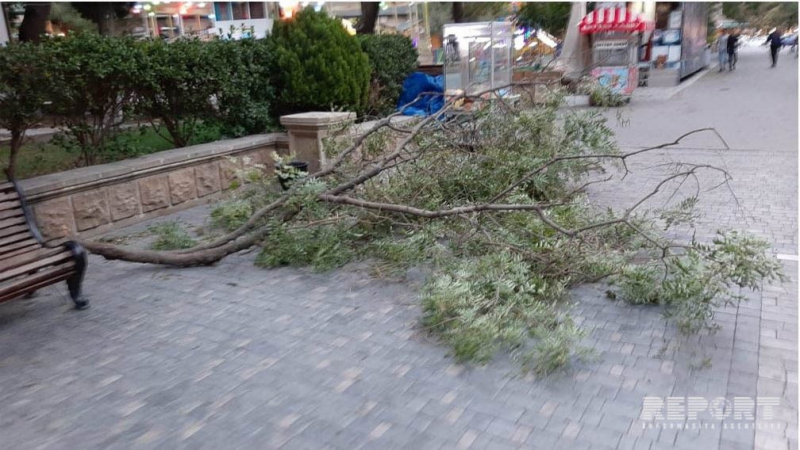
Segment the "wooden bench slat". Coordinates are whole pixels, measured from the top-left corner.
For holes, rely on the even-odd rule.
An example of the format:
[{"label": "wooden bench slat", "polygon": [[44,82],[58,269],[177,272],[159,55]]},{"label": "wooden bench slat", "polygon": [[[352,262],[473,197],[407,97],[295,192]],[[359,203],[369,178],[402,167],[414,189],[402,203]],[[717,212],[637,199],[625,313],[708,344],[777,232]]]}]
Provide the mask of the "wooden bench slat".
[{"label": "wooden bench slat", "polygon": [[0,262],[0,273],[7,271],[51,257],[69,250],[63,247],[51,248],[35,248],[35,247],[30,250],[21,254],[20,254],[13,258],[8,258]]},{"label": "wooden bench slat", "polygon": [[21,241],[31,237],[30,233],[18,233],[13,235],[1,238],[0,239],[0,249],[7,245],[13,243]]},{"label": "wooden bench slat", "polygon": [[4,192],[0,191],[0,202],[2,202],[14,200],[19,199],[19,194],[15,191],[11,190],[13,191],[8,192]]},{"label": "wooden bench slat", "polygon": [[[15,243],[16,249],[3,249],[4,251],[0,256],[0,262],[7,260],[11,258],[17,257],[26,253],[32,252],[41,247],[41,246],[37,241],[33,240],[26,241],[21,241],[21,243]],[[18,244],[24,244],[22,245],[16,245]]]},{"label": "wooden bench slat", "polygon": [[0,259],[5,258],[7,254],[20,249],[31,246],[42,246],[34,238],[30,237],[29,238],[21,240],[11,243],[7,245],[0,246]]},{"label": "wooden bench slat", "polygon": [[36,273],[30,277],[18,280],[13,283],[6,286],[0,287],[0,302],[13,299],[38,290],[42,288],[64,280],[70,277],[74,272],[74,262],[69,263]]},{"label": "wooden bench slat", "polygon": [[0,202],[0,211],[2,211],[10,209],[17,209],[17,208],[21,209],[21,203],[19,200],[16,200],[12,201]]},{"label": "wooden bench slat", "polygon": [[24,216],[19,216],[6,219],[0,219],[0,230],[8,228],[15,225],[24,224],[27,226],[26,220]]},{"label": "wooden bench slat", "polygon": [[9,181],[4,182],[0,183],[0,191],[10,190],[14,189],[14,188],[13,184]]},{"label": "wooden bench slat", "polygon": [[23,224],[2,229],[0,229],[0,239],[5,237],[23,233],[30,233],[29,229],[27,224]]},{"label": "wooden bench slat", "polygon": [[4,219],[12,217],[23,216],[24,216],[24,211],[20,208],[18,209],[11,209],[3,211],[0,211],[0,219]]},{"label": "wooden bench slat", "polygon": [[56,264],[72,258],[72,255],[65,248],[65,251],[53,256],[38,260],[15,268],[11,270],[0,272],[0,283],[4,281],[10,280],[24,274]]}]

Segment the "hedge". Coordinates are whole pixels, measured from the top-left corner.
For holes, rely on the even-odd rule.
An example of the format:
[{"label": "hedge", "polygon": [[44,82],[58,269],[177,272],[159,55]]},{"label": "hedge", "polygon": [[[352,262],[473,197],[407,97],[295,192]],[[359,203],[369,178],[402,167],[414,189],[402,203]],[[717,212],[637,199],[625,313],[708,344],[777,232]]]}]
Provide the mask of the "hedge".
[{"label": "hedge", "polygon": [[403,83],[408,76],[416,70],[417,66],[418,53],[411,40],[405,36],[385,34],[386,35],[362,35],[358,36],[361,47],[368,57],[371,70],[370,95],[366,114],[381,116],[390,114],[397,108],[397,102],[402,90]]},{"label": "hedge", "polygon": [[264,39],[223,40],[205,41],[182,39],[169,43],[159,40],[138,40],[81,33],[45,40],[36,46],[17,44],[0,46],[0,59],[7,70],[0,70],[0,125],[22,135],[27,128],[35,127],[45,114],[55,116],[66,131],[53,141],[64,149],[81,152],[81,166],[103,162],[102,152],[112,152],[123,122],[139,121],[150,122],[157,133],[176,147],[193,144],[201,131],[208,135],[209,126],[228,138],[273,130],[279,116],[299,112],[339,109],[364,114],[387,114],[393,110],[404,79],[416,64],[416,52],[408,39],[400,36],[371,36],[358,39],[348,34],[338,20],[307,7],[291,20],[276,22],[272,35]]}]

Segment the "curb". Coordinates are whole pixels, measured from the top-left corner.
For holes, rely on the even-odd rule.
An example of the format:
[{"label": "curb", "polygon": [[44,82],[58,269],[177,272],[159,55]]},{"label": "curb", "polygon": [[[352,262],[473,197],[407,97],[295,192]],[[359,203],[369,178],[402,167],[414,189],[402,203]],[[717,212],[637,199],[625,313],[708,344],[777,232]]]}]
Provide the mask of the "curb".
[{"label": "curb", "polygon": [[[669,100],[677,94],[691,86],[704,76],[709,73],[717,67],[719,63],[712,63],[712,64],[692,75],[691,78],[683,82],[676,86],[669,88],[648,88],[651,89],[663,89],[663,91],[659,92],[640,93],[638,97],[639,100],[652,100],[654,99],[664,101]],[[634,97],[637,97],[635,89],[634,93]]]}]

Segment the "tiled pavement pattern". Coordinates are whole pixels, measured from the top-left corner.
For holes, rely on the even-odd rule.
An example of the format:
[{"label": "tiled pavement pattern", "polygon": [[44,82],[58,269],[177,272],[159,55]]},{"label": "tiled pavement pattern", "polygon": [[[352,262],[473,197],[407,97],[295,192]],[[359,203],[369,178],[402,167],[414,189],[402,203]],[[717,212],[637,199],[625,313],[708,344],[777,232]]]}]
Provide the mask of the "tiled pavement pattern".
[{"label": "tiled pavement pattern", "polygon": [[[684,339],[664,323],[658,308],[625,306],[605,299],[603,286],[588,286],[575,290],[575,314],[589,330],[598,360],[576,365],[571,372],[545,380],[522,376],[504,358],[484,368],[455,366],[444,348],[433,343],[416,326],[420,311],[413,286],[371,279],[365,271],[338,271],[322,275],[294,269],[264,270],[253,267],[253,253],[234,256],[214,267],[177,270],[92,259],[86,285],[94,304],[88,312],[73,311],[62,286],[45,289],[35,298],[0,305],[0,448],[5,449],[339,449],[516,448],[547,449],[771,449],[797,448],[797,280],[765,290],[749,302],[716,314],[723,328],[716,334]],[[719,123],[734,150],[724,155],[742,205],[762,220],[749,222],[718,201],[701,203],[707,213],[704,231],[718,224],[754,230],[774,242],[782,254],[797,254],[796,68],[762,69],[762,54],[742,54],[739,71],[727,79],[712,73],[667,103],[630,105],[631,125],[619,131],[623,146],[662,142],[660,134]],[[757,396],[781,396],[775,420],[788,423],[786,430],[698,430],[644,430],[638,420],[644,396]],[[732,111],[717,108],[711,98],[721,85],[739,100],[757,98],[755,83],[773,95],[790,125],[757,146],[747,140],[764,130]],[[695,142],[663,154],[704,160],[716,157],[709,144]],[[633,194],[620,189],[595,192],[598,199],[622,205]],[[657,175],[647,169],[634,172],[637,193]],[[206,211],[202,207],[178,215],[189,223],[201,221]],[[769,115],[770,102],[749,101],[758,114]],[[786,262],[787,271],[794,276],[797,263]]]}]

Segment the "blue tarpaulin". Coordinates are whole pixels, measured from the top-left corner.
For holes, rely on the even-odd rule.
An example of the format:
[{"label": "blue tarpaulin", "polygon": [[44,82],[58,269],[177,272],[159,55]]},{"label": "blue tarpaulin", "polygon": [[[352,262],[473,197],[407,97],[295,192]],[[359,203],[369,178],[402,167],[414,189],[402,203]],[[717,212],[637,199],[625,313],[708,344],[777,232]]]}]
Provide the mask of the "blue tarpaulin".
[{"label": "blue tarpaulin", "polygon": [[[413,116],[427,116],[435,113],[444,107],[444,80],[443,76],[432,76],[419,72],[410,74],[404,82],[402,91],[398,101],[398,112],[402,107],[411,103],[403,112],[404,115]],[[423,93],[432,93],[421,96],[418,100],[414,100]]]}]

